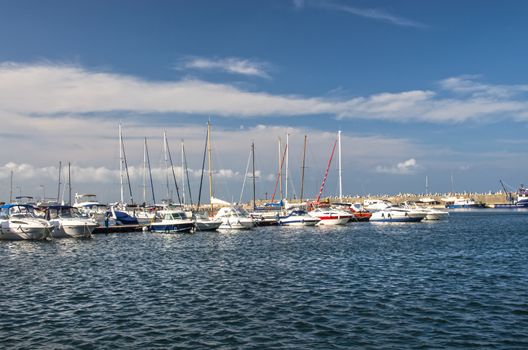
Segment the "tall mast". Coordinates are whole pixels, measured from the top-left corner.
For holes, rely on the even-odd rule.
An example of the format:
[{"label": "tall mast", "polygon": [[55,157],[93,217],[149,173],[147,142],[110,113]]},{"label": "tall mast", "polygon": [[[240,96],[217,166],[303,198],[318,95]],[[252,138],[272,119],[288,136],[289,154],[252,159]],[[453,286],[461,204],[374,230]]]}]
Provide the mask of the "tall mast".
[{"label": "tall mast", "polygon": [[120,123],[118,128],[119,132],[119,157],[120,161],[119,162],[120,182],[120,202],[124,204],[124,184],[123,163],[123,155],[122,140],[122,136],[121,125]]},{"label": "tall mast", "polygon": [[59,161],[59,165],[58,182],[58,189],[57,198],[57,202],[58,204],[60,199],[61,185],[61,179],[62,163],[63,162]]},{"label": "tall mast", "polygon": [[156,204],[154,188],[152,174],[150,160],[147,143],[147,139],[145,137],[145,151],[148,168],[152,196],[153,204],[154,205]]},{"label": "tall mast", "polygon": [[145,136],[144,141],[144,148],[143,167],[143,203],[146,204],[146,190],[147,184],[146,186],[147,170],[147,162],[146,158],[147,146],[147,139]]},{"label": "tall mast", "polygon": [[68,193],[69,195],[68,200],[68,204],[71,205],[72,203],[72,194],[71,177],[71,164],[72,163],[68,162],[68,188],[69,192]]},{"label": "tall mast", "polygon": [[339,130],[338,133],[338,153],[339,157],[338,164],[339,186],[339,199],[341,202],[342,198],[342,163],[341,144],[341,130]]},{"label": "tall mast", "polygon": [[201,177],[200,179],[199,194],[197,206],[197,210],[199,210],[200,205],[201,201],[201,196],[203,181],[204,172],[206,157],[207,153],[208,139],[208,132],[206,135],[206,139],[203,157],[202,166]]},{"label": "tall mast", "polygon": [[[181,206],[182,202],[180,196],[179,189],[177,183],[174,167],[170,151],[168,143],[166,137],[165,139],[166,149],[170,163],[173,179],[177,195],[178,201],[178,202]],[[167,176],[167,180],[168,182],[168,178]],[[167,185],[168,187],[168,183],[167,181]]]},{"label": "tall mast", "polygon": [[328,164],[320,189],[316,202],[317,203],[319,203],[325,184],[328,174],[330,166],[332,161],[336,146],[337,142],[337,139],[333,147],[330,159],[329,160]]},{"label": "tall mast", "polygon": [[278,146],[279,164],[278,162],[279,168],[279,192],[281,200],[284,198],[283,195],[283,175],[282,168],[283,162],[285,158],[285,155],[284,155],[281,160],[282,148],[282,143],[280,138],[279,136],[278,142]]},{"label": "tall mast", "polygon": [[120,131],[121,146],[124,166],[126,173],[127,180],[131,204],[133,204],[134,203],[131,186],[130,177],[129,173],[128,168],[127,160],[125,151],[123,139],[122,140],[121,128]]},{"label": "tall mast", "polygon": [[255,180],[255,153],[254,142],[252,142],[252,168],[253,186],[253,208],[255,211],[256,207],[256,187]]},{"label": "tall mast", "polygon": [[[182,141],[182,146],[183,160],[185,175],[187,182],[189,198],[190,205],[192,206],[193,204],[191,188],[190,184],[190,180],[188,170],[187,162],[184,144],[183,139]],[[185,188],[185,183],[182,182],[182,187]]]},{"label": "tall mast", "polygon": [[208,130],[207,135],[208,139],[207,143],[208,151],[208,162],[209,182],[209,188],[210,200],[211,210],[213,210],[213,204],[212,200],[213,196],[213,186],[212,169],[211,148],[211,139],[210,141],[211,133],[211,124],[209,120],[208,123]]},{"label": "tall mast", "polygon": [[300,201],[301,203],[303,199],[304,185],[305,167],[305,166],[306,144],[307,146],[307,134],[306,136],[305,134],[304,139],[303,156],[301,172],[301,186]]},{"label": "tall mast", "polygon": [[428,177],[426,174],[425,181],[425,192],[426,190],[425,194],[428,195],[429,191]]},{"label": "tall mast", "polygon": [[184,205],[186,201],[185,198],[185,177],[184,166],[185,168],[184,159],[184,145],[183,140],[182,138],[181,145],[181,174],[182,194],[182,201]]},{"label": "tall mast", "polygon": [[164,141],[164,159],[166,171],[165,170],[166,197],[169,201],[170,200],[172,199],[170,194],[169,183],[169,177],[168,148],[168,144],[166,136],[166,132],[164,131],[163,135]]},{"label": "tall mast", "polygon": [[285,199],[288,199],[288,181],[289,163],[289,135],[287,132],[286,137],[286,161],[285,180]]}]

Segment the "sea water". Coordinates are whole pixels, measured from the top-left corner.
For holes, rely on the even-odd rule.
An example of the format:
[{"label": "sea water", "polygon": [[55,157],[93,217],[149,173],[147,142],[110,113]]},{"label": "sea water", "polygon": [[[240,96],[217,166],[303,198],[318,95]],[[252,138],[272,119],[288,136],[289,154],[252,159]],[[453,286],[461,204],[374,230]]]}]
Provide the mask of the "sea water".
[{"label": "sea water", "polygon": [[302,228],[270,227],[244,231],[174,234],[135,233],[99,235],[90,240],[65,239],[48,242],[0,242],[0,349],[62,348],[82,349],[146,348],[159,349],[246,349],[457,348],[528,349],[528,212],[481,210],[454,213],[445,221],[404,224],[353,223],[343,227],[312,227]]}]

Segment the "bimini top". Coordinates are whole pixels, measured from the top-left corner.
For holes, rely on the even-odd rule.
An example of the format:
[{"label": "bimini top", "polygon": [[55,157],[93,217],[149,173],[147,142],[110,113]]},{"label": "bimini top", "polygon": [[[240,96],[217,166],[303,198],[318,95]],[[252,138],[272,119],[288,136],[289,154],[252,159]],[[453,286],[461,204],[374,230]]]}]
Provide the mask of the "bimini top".
[{"label": "bimini top", "polygon": [[13,204],[7,203],[1,206],[0,205],[0,209],[9,209],[13,207],[22,207],[34,209],[35,208],[31,205],[27,204]]}]

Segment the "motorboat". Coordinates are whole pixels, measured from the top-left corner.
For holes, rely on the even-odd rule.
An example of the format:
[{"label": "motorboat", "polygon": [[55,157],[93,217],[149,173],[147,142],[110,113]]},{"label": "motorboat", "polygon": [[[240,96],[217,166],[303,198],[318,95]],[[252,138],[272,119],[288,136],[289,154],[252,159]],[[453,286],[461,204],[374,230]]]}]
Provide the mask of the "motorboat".
[{"label": "motorboat", "polygon": [[528,189],[523,186],[522,183],[517,191],[517,199],[515,203],[516,206],[522,208],[528,207]]},{"label": "motorboat", "polygon": [[186,215],[186,213],[182,210],[163,210],[158,212],[160,219],[151,223],[148,227],[150,231],[156,232],[171,233],[183,233],[190,232],[195,226],[194,221]]},{"label": "motorboat", "polygon": [[376,211],[383,210],[393,205],[390,201],[386,200],[376,199],[367,199],[369,200],[364,200],[363,207],[370,212],[372,212]]},{"label": "motorboat", "polygon": [[425,207],[417,205],[415,202],[405,202],[400,205],[404,208],[414,210],[425,213],[425,215],[424,220],[433,221],[443,219],[448,217],[449,216],[449,212],[444,210],[441,210],[429,207]]},{"label": "motorboat", "polygon": [[53,227],[53,231],[51,233],[51,237],[56,238],[90,238],[93,232],[98,225],[95,219],[84,217],[79,213],[78,209],[71,206],[59,205],[51,206],[46,208],[46,218]]},{"label": "motorboat", "polygon": [[255,226],[271,226],[278,225],[279,215],[280,212],[276,210],[265,210],[263,211],[256,211],[249,213],[250,217],[253,219]]},{"label": "motorboat", "polygon": [[31,205],[15,204],[7,204],[0,206],[0,240],[43,240],[50,237],[53,226],[47,221],[35,216],[33,207]]},{"label": "motorboat", "polygon": [[224,207],[219,210],[215,216],[215,219],[219,219],[223,221],[219,228],[222,229],[252,229],[255,225],[254,220],[250,217],[247,211],[240,207],[236,206],[231,206],[227,207]]},{"label": "motorboat", "polygon": [[193,215],[194,222],[196,231],[214,231],[218,229],[221,225],[222,224],[222,220],[213,218],[211,218],[205,213],[201,212],[194,212]]},{"label": "motorboat", "polygon": [[476,201],[472,198],[469,198],[462,197],[458,198],[455,198],[453,202],[448,204],[446,204],[446,208],[451,209],[458,209],[462,208],[466,209],[477,208],[484,208],[484,204]]},{"label": "motorboat", "polygon": [[425,212],[417,210],[413,210],[400,207],[396,207],[392,206],[394,207],[389,207],[383,210],[380,210],[373,213],[369,221],[372,222],[419,222],[423,220],[426,216]]},{"label": "motorboat", "polygon": [[345,208],[342,210],[349,211],[352,215],[350,222],[361,222],[368,221],[370,218],[372,214],[369,210],[365,209],[361,203],[335,203],[332,205],[340,205],[338,206]]},{"label": "motorboat", "polygon": [[294,209],[289,212],[287,216],[280,216],[278,221],[279,225],[288,226],[314,226],[322,220],[317,217],[311,216],[305,210],[301,209]]},{"label": "motorboat", "polygon": [[348,212],[342,210],[331,208],[323,208],[319,207],[309,212],[310,216],[320,219],[320,222],[316,225],[343,225],[350,221],[352,214]]}]

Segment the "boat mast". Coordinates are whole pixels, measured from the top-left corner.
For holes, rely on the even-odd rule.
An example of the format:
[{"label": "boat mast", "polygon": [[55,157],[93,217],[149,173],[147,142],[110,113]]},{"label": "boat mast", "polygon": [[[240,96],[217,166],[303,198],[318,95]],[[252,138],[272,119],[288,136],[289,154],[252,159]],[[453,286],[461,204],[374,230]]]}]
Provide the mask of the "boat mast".
[{"label": "boat mast", "polygon": [[197,206],[197,210],[199,210],[200,205],[201,201],[201,196],[203,181],[204,172],[206,157],[207,153],[208,141],[208,134],[207,132],[206,137],[204,152],[203,157],[201,174],[199,190],[199,194]]},{"label": "boat mast", "polygon": [[185,191],[185,177],[184,166],[185,168],[184,159],[184,142],[182,138],[181,143],[181,174],[182,194],[182,201],[185,206],[186,199]]},{"label": "boat mast", "polygon": [[207,135],[208,141],[207,139],[208,155],[208,163],[209,183],[209,191],[210,199],[211,211],[213,211],[213,200],[212,202],[213,196],[213,184],[212,171],[211,142],[210,138],[211,136],[211,124],[209,120],[208,122],[208,128]]},{"label": "boat mast", "polygon": [[119,162],[120,182],[120,203],[124,203],[124,184],[123,163],[123,155],[122,140],[122,136],[121,125],[120,123],[118,127],[119,133],[119,156],[120,160]]},{"label": "boat mast", "polygon": [[286,137],[286,159],[285,182],[285,197],[284,197],[287,201],[288,197],[288,179],[289,161],[289,135],[287,132]]},{"label": "boat mast", "polygon": [[129,191],[131,205],[132,204],[134,203],[131,186],[130,178],[127,161],[124,145],[123,138],[122,140],[122,135],[120,132],[121,138],[121,144],[123,160],[126,173],[127,180]]},{"label": "boat mast", "polygon": [[[171,169],[174,183],[177,195],[178,201],[179,204],[182,205],[182,202],[180,197],[179,188],[177,184],[177,182],[174,167],[170,151],[168,142],[165,136],[165,141],[167,153],[169,158]],[[168,179],[168,174],[167,176],[167,181]],[[168,184],[167,182],[167,186],[168,188]],[[170,198],[172,197],[171,195]]]},{"label": "boat mast", "polygon": [[[184,144],[182,139],[182,145],[183,157],[185,173],[186,178],[187,182],[189,197],[189,201],[191,206],[193,205],[192,194],[191,190],[190,181],[188,170],[187,162]],[[182,187],[185,187],[185,183],[182,183]]]},{"label": "boat mast", "polygon": [[146,159],[147,140],[146,136],[144,139],[144,148],[143,167],[143,202],[146,206],[146,183],[147,171],[146,166],[147,168]]},{"label": "boat mast", "polygon": [[316,202],[317,203],[319,203],[325,184],[328,174],[329,170],[333,157],[337,143],[337,140],[336,140],[333,147],[330,159],[329,160],[328,164],[320,189]]},{"label": "boat mast", "polygon": [[425,195],[428,195],[429,191],[428,177],[426,174],[425,181]]},{"label": "boat mast", "polygon": [[168,148],[168,144],[166,136],[166,132],[165,130],[163,134],[164,142],[164,158],[165,166],[166,170],[165,175],[166,192],[167,200],[172,201],[171,194],[170,196],[169,181],[169,177]]},{"label": "boat mast", "polygon": [[342,198],[342,163],[341,144],[341,130],[339,130],[338,133],[338,154],[339,158],[338,163],[338,167],[339,185],[339,199],[341,202]]},{"label": "boat mast", "polygon": [[282,161],[281,159],[282,149],[282,143],[280,138],[279,136],[278,143],[278,153],[279,159],[278,157],[279,164],[278,162],[279,170],[279,190],[281,201],[283,198],[283,184],[282,179],[283,181],[283,176],[282,167],[285,156],[282,157]]},{"label": "boat mast", "polygon": [[252,168],[253,186],[253,210],[257,209],[256,208],[256,196],[255,169],[255,153],[254,142],[252,142]]},{"label": "boat mast", "polygon": [[305,159],[307,140],[307,135],[305,135],[304,138],[303,157],[301,171],[301,186],[300,201],[301,203],[303,199],[304,185],[305,167]]},{"label": "boat mast", "polygon": [[72,204],[71,199],[72,201],[72,194],[71,177],[71,164],[72,163],[68,162],[68,187],[69,191],[68,204],[70,205]]},{"label": "boat mast", "polygon": [[152,195],[153,205],[155,205],[156,204],[154,188],[152,174],[150,160],[147,143],[147,139],[145,137],[145,150],[147,163],[148,167],[150,182]]},{"label": "boat mast", "polygon": [[59,161],[59,165],[58,182],[58,191],[57,198],[57,202],[58,204],[60,199],[61,185],[61,179],[62,163],[63,162]]}]

